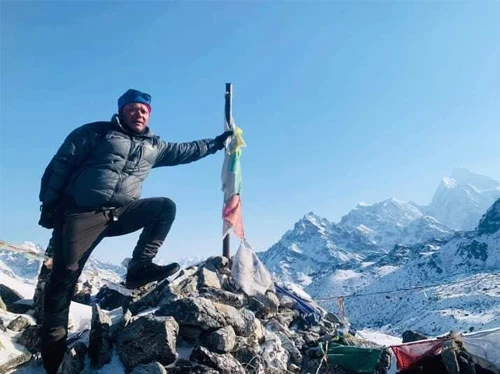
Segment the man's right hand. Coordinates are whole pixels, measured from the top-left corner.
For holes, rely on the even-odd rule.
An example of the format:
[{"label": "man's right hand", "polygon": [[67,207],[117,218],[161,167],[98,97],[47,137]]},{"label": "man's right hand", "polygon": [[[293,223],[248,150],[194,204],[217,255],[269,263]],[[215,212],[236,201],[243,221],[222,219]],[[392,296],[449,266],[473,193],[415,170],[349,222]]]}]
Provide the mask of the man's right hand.
[{"label": "man's right hand", "polygon": [[56,215],[55,208],[50,207],[48,206],[42,205],[40,209],[41,209],[40,219],[39,220],[38,224],[43,227],[49,229],[53,229],[55,225],[55,221]]}]

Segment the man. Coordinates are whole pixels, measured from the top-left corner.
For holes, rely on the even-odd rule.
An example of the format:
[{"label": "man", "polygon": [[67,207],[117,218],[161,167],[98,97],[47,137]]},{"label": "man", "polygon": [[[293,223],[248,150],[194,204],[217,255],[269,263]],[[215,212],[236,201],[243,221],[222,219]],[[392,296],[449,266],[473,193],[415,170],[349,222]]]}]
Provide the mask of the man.
[{"label": "man", "polygon": [[170,143],[162,140],[152,132],[148,126],[151,110],[151,95],[130,88],[118,100],[118,111],[109,122],[96,122],[83,125],[70,133],[49,164],[42,178],[40,197],[42,204],[39,225],[53,229],[54,252],[52,272],[45,288],[42,323],[42,356],[47,373],[56,373],[66,349],[69,306],[75,285],[90,254],[103,238],[124,235],[143,228],[127,269],[126,284],[127,288],[136,288],[150,282],[163,279],[173,274],[179,269],[179,265],[175,263],[164,266],[155,265],[152,261],[166,237],[175,218],[176,207],[173,201],[164,197],[140,199],[142,184],[152,168],[190,163],[224,148],[224,143],[233,132],[228,131],[214,138],[184,143]]}]

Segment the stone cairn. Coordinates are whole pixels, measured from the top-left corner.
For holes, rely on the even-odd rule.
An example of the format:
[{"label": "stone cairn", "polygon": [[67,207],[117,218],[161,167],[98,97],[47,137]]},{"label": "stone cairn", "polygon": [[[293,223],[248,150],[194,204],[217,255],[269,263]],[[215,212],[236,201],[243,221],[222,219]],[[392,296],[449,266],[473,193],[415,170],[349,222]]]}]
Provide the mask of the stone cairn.
[{"label": "stone cairn", "polygon": [[[182,270],[173,280],[147,286],[135,292],[121,293],[111,287],[104,286],[93,299],[92,318],[90,331],[83,332],[68,340],[68,349],[60,370],[64,374],[86,373],[85,363],[88,356],[91,369],[100,369],[111,362],[114,350],[128,373],[136,374],[173,373],[225,374],[246,373],[264,374],[283,373],[330,373],[345,374],[351,372],[327,362],[320,344],[334,340],[338,343],[363,347],[377,346],[348,333],[347,322],[326,311],[318,318],[300,313],[293,298],[277,293],[273,285],[263,294],[248,297],[231,278],[231,263],[226,257],[210,257],[204,262]],[[38,326],[28,326],[20,336],[19,341],[33,353],[39,350]],[[386,372],[381,368],[376,373]]]}]

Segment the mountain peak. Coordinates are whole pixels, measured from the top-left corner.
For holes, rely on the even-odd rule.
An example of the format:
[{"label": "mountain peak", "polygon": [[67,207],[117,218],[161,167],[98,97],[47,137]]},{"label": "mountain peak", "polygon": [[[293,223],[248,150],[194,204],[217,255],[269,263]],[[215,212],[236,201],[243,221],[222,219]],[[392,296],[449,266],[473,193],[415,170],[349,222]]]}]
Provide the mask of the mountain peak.
[{"label": "mountain peak", "polygon": [[355,209],[367,207],[371,206],[372,204],[367,203],[362,201],[361,201],[356,205]]},{"label": "mountain peak", "polygon": [[311,212],[308,213],[304,215],[303,219],[306,220],[313,222],[324,219],[320,217],[311,211]]},{"label": "mountain peak", "polygon": [[406,206],[408,203],[404,201],[398,199],[394,197],[392,197],[382,202],[382,205],[385,206],[392,205],[398,207]]},{"label": "mountain peak", "polygon": [[295,224],[295,228],[297,228],[302,227],[300,228],[313,227],[315,231],[317,228],[320,232],[328,228],[331,224],[327,219],[319,216],[312,212],[308,212],[310,213],[305,214],[302,219]]},{"label": "mountain peak", "polygon": [[451,176],[443,178],[434,195],[431,202],[428,206],[423,208],[425,213],[434,217],[447,226],[456,230],[473,230],[476,226],[483,213],[500,197],[500,183],[492,178],[474,173],[464,168],[453,169]]},{"label": "mountain peak", "polygon": [[500,183],[497,181],[489,177],[474,173],[469,170],[465,168],[457,168],[452,171],[450,177],[443,178],[442,183],[444,187],[451,188],[455,188],[459,186],[468,186],[473,187],[479,191],[496,190],[500,190]]},{"label": "mountain peak", "polygon": [[453,169],[451,174],[450,177],[454,179],[459,180],[465,179],[466,180],[471,178],[472,177],[478,176],[478,174],[471,172],[469,169],[461,167],[462,168],[457,168]]}]

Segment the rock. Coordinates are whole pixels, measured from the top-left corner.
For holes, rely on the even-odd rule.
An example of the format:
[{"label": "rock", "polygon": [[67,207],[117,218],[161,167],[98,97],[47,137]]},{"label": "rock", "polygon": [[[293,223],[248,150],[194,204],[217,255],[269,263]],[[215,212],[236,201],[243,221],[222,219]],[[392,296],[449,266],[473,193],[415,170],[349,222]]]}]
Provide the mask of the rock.
[{"label": "rock", "polygon": [[193,344],[199,344],[199,340],[201,335],[203,331],[200,327],[187,325],[182,325],[180,326],[179,327],[179,335],[185,340]]},{"label": "rock", "polygon": [[91,303],[92,285],[87,281],[83,282],[85,283],[77,283],[75,292],[71,300],[85,305],[91,305]]},{"label": "rock", "polygon": [[260,320],[259,319],[255,319],[254,321],[255,325],[253,333],[250,336],[260,343],[264,341],[265,335],[265,330]]},{"label": "rock", "polygon": [[184,367],[187,368],[191,368],[195,366],[192,362],[186,359],[185,359],[180,358],[176,360],[175,365],[176,368],[180,368]]},{"label": "rock", "polygon": [[186,297],[196,295],[198,294],[198,266],[193,266],[186,269],[181,270],[179,274],[169,285],[168,289],[169,293],[165,299],[161,303],[169,302],[177,299],[180,297]]},{"label": "rock", "polygon": [[259,294],[252,296],[248,298],[248,304],[250,309],[255,312],[256,316],[261,319],[268,319],[274,316],[278,313],[278,309],[280,304],[278,297],[272,292],[268,291],[265,295]]},{"label": "rock", "polygon": [[276,309],[276,313],[278,310],[280,305],[280,301],[279,298],[276,293],[271,291],[267,291],[265,295],[270,302],[271,303],[270,306],[272,309]]},{"label": "rock", "polygon": [[207,288],[205,287],[200,289],[200,295],[205,298],[225,304],[230,305],[238,309],[243,307],[245,304],[245,299],[243,294],[238,294],[220,289],[212,288]]},{"label": "rock", "polygon": [[85,359],[87,352],[87,346],[82,342],[77,342],[74,346],[68,349],[64,357],[58,372],[65,374],[79,374],[83,371],[85,364]]},{"label": "rock", "polygon": [[219,354],[211,352],[206,348],[198,346],[193,351],[190,357],[190,359],[199,363],[207,366],[212,368],[216,370],[222,374],[234,374],[238,373],[245,374],[245,371],[242,365],[230,354]]},{"label": "rock", "polygon": [[177,300],[163,305],[157,310],[155,314],[161,316],[170,316],[174,317],[180,326],[197,326],[204,330],[212,331],[228,325],[232,327],[237,335],[245,336],[249,336],[257,332],[259,340],[263,335],[260,323],[252,312],[246,309],[239,310],[229,305],[216,302],[200,297],[196,298],[190,297]]},{"label": "rock", "polygon": [[324,319],[330,322],[335,324],[339,324],[343,322],[338,316],[333,313],[329,312],[324,316]]},{"label": "rock", "polygon": [[7,357],[2,357],[0,360],[0,373],[6,373],[12,369],[22,365],[27,362],[31,360],[32,356],[31,353],[27,352],[17,352],[17,354],[15,355],[11,355]]},{"label": "rock", "polygon": [[11,321],[7,327],[9,329],[13,331],[19,332],[25,329],[29,326],[31,325],[31,323],[29,319],[23,316],[19,316],[15,318],[15,319]]},{"label": "rock", "polygon": [[322,343],[333,340],[337,340],[338,336],[340,338],[339,341],[341,343],[349,343],[349,341],[352,341],[352,344],[345,344],[348,345],[356,345],[355,342],[355,338],[351,335],[344,335],[342,334],[339,336],[335,334],[331,334],[323,332],[317,340],[317,342],[322,342]]},{"label": "rock", "polygon": [[264,367],[263,362],[260,355],[260,349],[259,344],[255,342],[249,341],[250,339],[241,337],[237,337],[237,348],[231,354],[241,363],[244,368],[246,373],[253,374],[259,374],[264,372]]},{"label": "rock", "polygon": [[[321,356],[321,358],[307,358],[301,366],[301,373],[320,373],[343,374],[357,374],[357,372],[352,371],[335,364],[329,363],[326,365],[324,360]],[[377,372],[372,373],[385,373],[385,371]],[[295,371],[291,370],[290,373]],[[289,368],[292,369],[292,367]]]},{"label": "rock", "polygon": [[204,330],[213,330],[218,329],[227,325],[224,317],[215,309],[214,305],[210,300],[203,298],[198,298],[190,297],[188,298],[180,299],[161,306],[155,313],[158,316],[173,316],[180,326],[184,325],[197,326]]},{"label": "rock", "polygon": [[298,333],[291,337],[291,341],[292,340],[295,347],[302,353],[302,351],[307,349],[308,348],[307,344],[306,344],[302,334],[298,334]]},{"label": "rock", "polygon": [[[167,374],[167,371],[160,363],[155,361],[147,364],[143,364],[135,366],[131,372],[131,374]],[[168,373],[170,373],[169,369]]]},{"label": "rock", "polygon": [[230,325],[233,327],[236,334],[242,336],[250,336],[258,329],[260,324],[251,311],[247,309],[243,309],[239,310],[231,306],[220,303],[214,302],[213,305],[218,315],[223,317],[225,321],[223,325]]},{"label": "rock", "polygon": [[207,261],[200,269],[199,271],[198,284],[198,288],[206,287],[210,288],[221,289],[221,283],[217,271],[216,267],[211,263]]},{"label": "rock", "polygon": [[289,363],[287,369],[292,373],[300,373],[300,367],[291,363]]},{"label": "rock", "polygon": [[420,333],[409,330],[406,330],[402,335],[403,340],[401,341],[404,343],[416,341],[420,340],[424,340],[428,339],[428,337]]},{"label": "rock", "polygon": [[89,349],[88,351],[92,367],[99,369],[100,368],[111,361],[112,357],[112,350],[111,333],[110,331],[112,322],[108,315],[105,314],[98,305],[94,305],[92,309],[92,314],[91,327],[89,339]]},{"label": "rock", "polygon": [[449,374],[459,374],[461,371],[457,358],[457,354],[460,350],[460,346],[453,340],[449,340],[444,342],[442,347],[441,354],[441,359]]},{"label": "rock", "polygon": [[5,332],[6,330],[6,326],[5,328],[3,319],[0,318],[0,331],[1,331]]},{"label": "rock", "polygon": [[314,358],[322,358],[324,355],[323,349],[319,345],[315,345],[317,346],[311,347],[306,349],[305,354],[307,357]]},{"label": "rock", "polygon": [[277,320],[273,318],[266,323],[266,329],[273,332],[280,332],[286,335],[287,337],[291,338],[294,334],[294,332],[290,330],[286,327],[280,324]]},{"label": "rock", "polygon": [[29,311],[33,309],[33,306],[31,300],[19,300],[9,305],[8,310],[10,312],[16,314],[27,314],[28,312]]},{"label": "rock", "polygon": [[16,291],[10,288],[3,284],[0,284],[0,297],[5,305],[6,305],[8,311],[10,311],[10,305],[22,299],[22,295],[20,294]]},{"label": "rock", "polygon": [[0,333],[0,373],[6,373],[15,368],[23,364],[31,359],[32,355],[27,349],[16,343],[12,341],[11,334],[4,333]]},{"label": "rock", "polygon": [[36,353],[41,351],[41,334],[40,336],[41,325],[33,325],[26,328],[17,339],[17,342],[25,347],[32,353]]},{"label": "rock", "polygon": [[290,327],[294,321],[298,318],[300,314],[297,310],[293,309],[284,308],[279,311],[279,313],[273,317],[283,325],[283,326]]},{"label": "rock", "polygon": [[156,285],[149,285],[138,295],[134,297],[128,298],[126,303],[124,304],[122,308],[130,310],[133,315],[135,315],[142,311],[152,308],[157,306],[159,302],[164,296],[165,292],[168,292],[169,281],[170,280],[166,279]]},{"label": "rock", "polygon": [[105,310],[112,310],[116,308],[121,307],[124,305],[128,305],[130,296],[125,295],[117,291],[106,286],[102,286],[96,295],[95,298],[98,302],[101,308]]},{"label": "rock", "polygon": [[280,306],[280,308],[295,309],[296,303],[296,301],[292,298],[288,296],[281,294],[279,294]]},{"label": "rock", "polygon": [[224,273],[223,269],[230,271],[230,262],[228,258],[224,256],[212,256],[207,259],[206,262],[212,264],[219,273]]},{"label": "rock", "polygon": [[318,345],[317,344],[317,342],[321,336],[317,333],[307,331],[302,334],[302,336],[304,341],[306,345],[310,347]]},{"label": "rock", "polygon": [[236,341],[236,335],[233,328],[230,326],[226,326],[222,328],[214,331],[204,337],[203,341],[207,348],[211,350],[216,352],[223,353],[230,352],[234,348]]},{"label": "rock", "polygon": [[118,320],[110,315],[110,316],[112,323],[110,328],[110,332],[111,340],[113,341],[117,332],[127,326],[133,321],[133,317],[130,311],[128,309],[121,313],[121,318]]},{"label": "rock", "polygon": [[300,365],[303,356],[292,339],[294,338],[295,334],[280,324],[277,320],[274,319],[269,321],[266,325],[266,329],[275,333],[281,341],[281,344],[283,347],[288,352],[293,363]]},{"label": "rock", "polygon": [[[324,318],[321,322],[325,327],[326,329],[334,331],[339,325],[338,323],[333,323],[325,319]],[[350,333],[355,334],[355,332],[351,330]]]},{"label": "rock", "polygon": [[265,344],[264,349],[261,355],[265,368],[265,372],[267,373],[269,369],[275,369],[282,372],[287,372],[287,365],[289,358],[289,354],[283,346],[280,339],[277,334],[266,330],[265,339]]},{"label": "rock", "polygon": [[131,369],[139,364],[157,361],[166,366],[174,362],[177,356],[176,347],[177,335],[179,331],[179,327],[177,323],[173,318],[147,315],[139,318],[117,332],[116,339],[117,351],[122,362],[129,371]]},{"label": "rock", "polygon": [[22,295],[20,294],[16,291],[10,288],[3,284],[0,284],[0,296],[5,304],[8,305],[22,299]]}]

